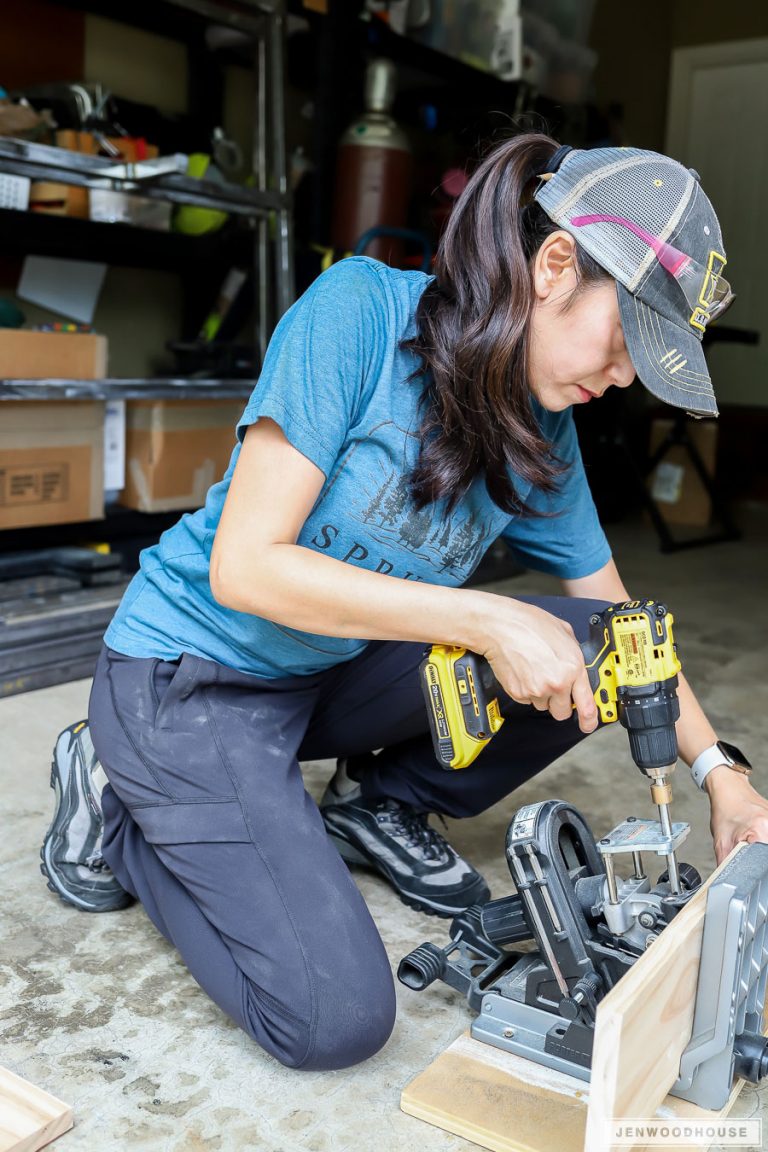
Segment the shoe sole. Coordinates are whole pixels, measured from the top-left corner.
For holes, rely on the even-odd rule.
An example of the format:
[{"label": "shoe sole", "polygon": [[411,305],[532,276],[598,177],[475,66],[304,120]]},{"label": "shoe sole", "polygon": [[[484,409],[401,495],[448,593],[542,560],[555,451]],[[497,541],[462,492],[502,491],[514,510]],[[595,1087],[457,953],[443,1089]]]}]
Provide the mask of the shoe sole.
[{"label": "shoe sole", "polygon": [[[85,911],[95,911],[93,906],[82,900],[59,884],[57,874],[50,853],[53,837],[55,821],[55,816],[46,833],[40,851],[41,864],[39,869],[47,881],[47,887],[66,903],[71,905],[75,905]],[[55,756],[51,763],[51,770],[49,783],[56,796],[56,811],[61,803],[62,787]]]},{"label": "shoe sole", "polygon": [[450,907],[433,902],[426,901],[422,896],[415,896],[403,889],[377,861],[337,833],[327,830],[329,838],[348,865],[358,865],[374,871],[386,879],[404,904],[415,910],[443,918],[453,918],[470,906],[481,902],[476,900],[468,904]]},{"label": "shoe sole", "polygon": [[[40,871],[46,879],[48,889],[54,893],[65,903],[87,912],[96,913],[117,910],[133,902],[126,892],[126,903],[120,903],[110,907],[99,907],[82,899],[61,884],[50,854],[56,820],[55,815],[44,837],[40,852]],[[61,776],[54,751],[54,756],[51,762],[51,770],[49,784],[56,794],[56,813],[62,801],[63,791]]]}]

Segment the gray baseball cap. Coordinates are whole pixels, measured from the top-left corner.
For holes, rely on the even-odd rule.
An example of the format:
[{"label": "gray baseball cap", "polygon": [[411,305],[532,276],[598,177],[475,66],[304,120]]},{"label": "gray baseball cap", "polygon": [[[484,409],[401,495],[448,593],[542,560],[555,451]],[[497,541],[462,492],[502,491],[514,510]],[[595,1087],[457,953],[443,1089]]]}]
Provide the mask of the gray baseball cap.
[{"label": "gray baseball cap", "polygon": [[718,409],[701,342],[708,323],[724,312],[734,297],[722,274],[726,261],[720,226],[711,204],[701,188],[698,174],[663,154],[632,148],[599,148],[579,151],[563,148],[553,157],[556,171],[543,174],[534,196],[551,220],[567,231],[616,281],[621,319],[627,350],[639,379],[654,396],[696,416],[717,416]]}]

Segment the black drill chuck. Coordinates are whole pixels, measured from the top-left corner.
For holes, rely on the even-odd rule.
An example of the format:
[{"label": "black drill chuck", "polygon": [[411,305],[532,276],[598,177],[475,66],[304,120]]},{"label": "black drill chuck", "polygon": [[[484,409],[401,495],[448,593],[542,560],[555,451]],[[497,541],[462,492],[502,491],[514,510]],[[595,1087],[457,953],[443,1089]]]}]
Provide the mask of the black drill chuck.
[{"label": "black drill chuck", "polygon": [[628,732],[631,754],[636,765],[643,771],[674,765],[677,761],[678,751],[675,723],[681,713],[677,690],[678,678],[676,676],[666,682],[647,685],[640,687],[622,687],[618,692],[619,720]]}]

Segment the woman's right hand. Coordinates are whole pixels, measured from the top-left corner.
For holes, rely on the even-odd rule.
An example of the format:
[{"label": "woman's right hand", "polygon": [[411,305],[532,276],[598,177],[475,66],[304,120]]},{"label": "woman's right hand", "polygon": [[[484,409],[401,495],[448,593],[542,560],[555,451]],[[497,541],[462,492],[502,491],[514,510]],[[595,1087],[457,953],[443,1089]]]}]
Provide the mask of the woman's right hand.
[{"label": "woman's right hand", "polygon": [[564,720],[576,709],[580,728],[585,734],[597,728],[598,715],[582,652],[570,624],[531,604],[489,593],[486,611],[489,621],[481,621],[481,646],[477,650],[488,659],[500,684],[513,700],[550,713],[555,719]]}]

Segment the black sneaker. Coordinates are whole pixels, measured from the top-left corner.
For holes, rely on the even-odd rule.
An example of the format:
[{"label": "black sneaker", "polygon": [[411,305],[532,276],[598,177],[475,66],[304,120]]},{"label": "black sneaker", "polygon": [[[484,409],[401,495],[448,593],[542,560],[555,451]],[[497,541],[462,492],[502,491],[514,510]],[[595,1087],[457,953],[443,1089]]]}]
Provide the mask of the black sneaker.
[{"label": "black sneaker", "polygon": [[107,778],[95,754],[87,723],[81,721],[64,730],[59,736],[55,746],[50,783],[56,794],[56,806],[52,822],[45,836],[41,850],[41,870],[48,880],[48,887],[66,902],[86,911],[99,912],[121,909],[133,902],[133,898],[121,887],[101,856],[102,824],[101,793]]},{"label": "black sneaker", "polygon": [[320,809],[329,835],[346,862],[371,866],[388,880],[405,904],[417,909],[450,918],[472,905],[485,903],[491,894],[483,877],[452,848],[428,823],[428,815],[394,799],[363,799],[360,784],[348,774],[346,761],[341,761],[321,800]]}]

